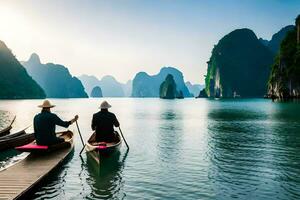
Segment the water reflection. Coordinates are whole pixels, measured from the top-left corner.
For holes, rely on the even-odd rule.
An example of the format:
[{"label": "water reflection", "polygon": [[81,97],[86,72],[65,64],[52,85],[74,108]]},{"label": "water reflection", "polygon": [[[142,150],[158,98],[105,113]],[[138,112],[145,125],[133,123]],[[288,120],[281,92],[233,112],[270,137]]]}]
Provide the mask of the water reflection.
[{"label": "water reflection", "polygon": [[[88,164],[85,155],[83,162],[79,158],[79,152],[82,148],[79,136],[75,134],[75,157],[46,180],[44,185],[35,192],[34,198],[39,199],[163,199],[281,199],[300,199],[299,166],[300,138],[300,104],[271,103],[270,101],[256,99],[246,100],[224,100],[213,101],[205,99],[189,99],[169,101],[158,99],[111,98],[107,100],[114,105],[112,112],[117,113],[122,125],[122,129],[131,149],[124,168],[123,156],[124,151],[99,167]],[[86,141],[90,135],[90,119],[100,103],[95,99],[52,99],[53,103],[57,105],[54,111],[65,119],[70,119],[75,112],[80,115],[80,129]],[[32,121],[33,116],[40,111],[36,106],[40,101],[27,100],[21,101],[0,101],[0,110],[8,110],[10,119],[16,114],[15,128],[22,128]]]},{"label": "water reflection", "polygon": [[14,150],[5,150],[0,153],[0,172],[1,170],[1,169],[5,168],[14,163],[21,158],[17,157],[16,156],[20,154],[18,151]]},{"label": "water reflection", "polygon": [[[213,186],[215,190],[217,198],[243,198],[258,199],[265,198],[272,199],[283,198],[298,199],[300,196],[299,192],[300,190],[299,178],[294,178],[299,176],[300,155],[299,157],[300,142],[297,130],[299,130],[299,120],[295,123],[298,127],[291,128],[292,124],[277,120],[283,115],[285,119],[290,119],[286,115],[286,110],[281,113],[274,104],[272,109],[268,108],[262,109],[260,115],[253,111],[256,108],[226,108],[210,109],[208,115],[209,121],[208,126],[209,148],[208,153],[211,163],[209,174],[211,180],[215,180]],[[289,187],[289,191],[284,189]],[[295,120],[294,115],[291,119]],[[292,192],[290,188],[294,188]]]},{"label": "water reflection", "polygon": [[161,107],[160,114],[160,120],[158,138],[157,144],[158,146],[158,151],[160,158],[164,163],[168,163],[175,162],[178,158],[182,143],[182,139],[183,135],[182,130],[183,130],[182,115],[181,111],[176,108],[176,104],[171,102],[168,106]]},{"label": "water reflection", "polygon": [[30,198],[31,199],[37,199],[35,200],[42,199],[63,199],[65,198],[65,194],[64,190],[60,189],[67,187],[66,178],[68,174],[68,170],[66,169],[69,169],[68,163],[72,162],[72,160],[74,156],[74,148],[58,167],[53,170],[40,184],[37,188],[35,192]]},{"label": "water reflection", "polygon": [[123,186],[122,171],[124,167],[125,160],[128,154],[128,149],[122,157],[120,151],[117,152],[108,157],[103,157],[100,161],[100,165],[98,165],[96,161],[88,154],[87,155],[86,165],[86,169],[88,173],[87,181],[90,186],[93,192],[85,198],[92,199],[121,199],[126,195],[122,191]]},{"label": "water reflection", "polygon": [[270,149],[269,154],[273,164],[274,171],[278,172],[274,178],[278,182],[277,186],[278,196],[282,198],[287,197],[290,199],[300,199],[300,167],[300,137],[299,132],[300,126],[299,121],[300,123],[300,107],[295,107],[294,104],[288,103],[281,104],[280,102],[280,106],[276,104],[276,106],[271,113],[271,118],[281,123],[272,123],[271,127],[273,134],[273,138],[269,142]]}]

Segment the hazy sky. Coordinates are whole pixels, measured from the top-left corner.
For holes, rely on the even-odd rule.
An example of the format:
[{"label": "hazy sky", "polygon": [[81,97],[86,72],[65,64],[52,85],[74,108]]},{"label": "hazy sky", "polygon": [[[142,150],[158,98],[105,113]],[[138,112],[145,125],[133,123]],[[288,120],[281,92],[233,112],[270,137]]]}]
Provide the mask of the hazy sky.
[{"label": "hazy sky", "polygon": [[213,47],[222,36],[237,28],[247,27],[253,30],[260,37],[268,39],[283,26],[294,24],[294,20],[300,12],[300,0],[223,0],[200,0],[196,1],[188,0],[163,0],[159,1],[153,0],[84,0],[80,1],[54,0],[0,0],[0,40],[4,41],[13,52],[19,60],[27,60],[32,52],[36,52],[40,57],[43,63],[50,62],[66,65],[73,75],[90,74],[99,78],[108,74],[112,75],[122,82],[133,78],[138,71],[145,71],[151,74],[157,73],[162,66],[175,66],[184,73],[185,79],[197,83],[203,83],[207,67],[206,62],[209,58]]}]

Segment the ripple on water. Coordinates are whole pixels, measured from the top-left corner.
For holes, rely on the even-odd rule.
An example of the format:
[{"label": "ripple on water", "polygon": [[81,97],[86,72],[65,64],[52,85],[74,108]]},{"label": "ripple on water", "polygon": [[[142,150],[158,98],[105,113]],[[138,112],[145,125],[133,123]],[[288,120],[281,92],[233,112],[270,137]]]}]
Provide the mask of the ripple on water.
[{"label": "ripple on water", "polygon": [[[289,124],[290,131],[281,131],[287,124],[279,124],[274,122],[249,119],[246,123],[234,118],[235,122],[224,120],[220,120],[219,122],[213,121],[208,126],[210,137],[208,154],[212,163],[211,170],[209,176],[211,180],[217,180],[216,187],[220,194],[235,198],[244,196],[246,198],[275,198],[282,199],[299,197],[299,191],[300,187],[297,188],[300,182],[299,178],[293,178],[300,174],[299,168],[300,160],[300,156],[298,152],[300,142],[299,135],[289,135],[299,128],[299,123]],[[294,141],[289,141],[290,146],[286,143],[291,137]],[[274,129],[279,135],[274,137]],[[298,127],[293,127],[295,125]]]},{"label": "ripple on water", "polygon": [[[100,167],[91,163],[84,153],[82,160],[78,155],[81,148],[80,141],[76,135],[74,156],[47,178],[34,194],[33,199],[160,199],[280,199],[287,200],[300,198],[300,108],[299,104],[276,104],[263,100],[234,100],[214,101],[203,99],[196,100],[190,99],[171,101],[165,101],[157,99],[121,99],[114,98],[108,99],[113,106],[113,112],[117,113],[124,134],[130,146],[129,154],[125,154],[125,145],[121,148],[121,153],[112,159],[104,162]],[[98,100],[92,99],[84,99],[68,100],[52,99],[53,103],[58,106],[54,109],[63,119],[70,119],[75,112],[80,115],[80,126],[83,136],[86,140],[91,133],[90,126],[90,117],[98,109]],[[0,108],[6,108],[11,111],[6,118],[11,118],[13,111],[24,114],[17,117],[17,124],[21,127],[31,121],[36,111],[37,101],[31,100],[25,101],[10,101],[0,102]],[[0,162],[5,163],[16,155],[3,156]],[[6,124],[11,119],[5,119]]]}]

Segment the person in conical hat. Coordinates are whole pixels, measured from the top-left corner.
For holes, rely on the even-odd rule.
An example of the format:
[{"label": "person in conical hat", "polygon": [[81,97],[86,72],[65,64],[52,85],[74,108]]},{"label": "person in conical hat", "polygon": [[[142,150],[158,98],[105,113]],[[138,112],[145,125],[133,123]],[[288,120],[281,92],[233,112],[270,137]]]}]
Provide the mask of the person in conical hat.
[{"label": "person in conical hat", "polygon": [[57,115],[51,112],[51,108],[55,107],[55,105],[51,104],[49,100],[44,100],[42,104],[37,107],[42,108],[41,112],[34,117],[34,133],[36,141],[38,145],[46,145],[48,146],[64,142],[64,139],[56,137],[55,129],[56,125],[61,126],[66,128],[73,123],[78,120],[78,115],[75,116],[72,120],[68,121],[64,121],[60,119]]},{"label": "person in conical hat", "polygon": [[108,109],[112,107],[111,106],[107,101],[103,101],[100,106],[100,111],[94,114],[92,120],[92,125],[91,123],[92,130],[96,131],[96,141],[99,142],[111,142],[115,140],[115,135],[114,126],[117,127],[120,125],[114,113],[109,112]]}]

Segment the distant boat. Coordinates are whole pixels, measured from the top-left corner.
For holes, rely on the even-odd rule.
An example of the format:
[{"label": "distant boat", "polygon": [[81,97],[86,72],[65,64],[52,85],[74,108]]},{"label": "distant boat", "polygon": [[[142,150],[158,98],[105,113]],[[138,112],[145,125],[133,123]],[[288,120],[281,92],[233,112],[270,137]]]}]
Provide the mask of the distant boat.
[{"label": "distant boat", "polygon": [[233,98],[241,98],[241,96],[239,94],[238,95],[236,91],[234,91],[233,96]]}]

